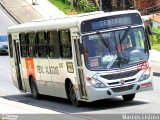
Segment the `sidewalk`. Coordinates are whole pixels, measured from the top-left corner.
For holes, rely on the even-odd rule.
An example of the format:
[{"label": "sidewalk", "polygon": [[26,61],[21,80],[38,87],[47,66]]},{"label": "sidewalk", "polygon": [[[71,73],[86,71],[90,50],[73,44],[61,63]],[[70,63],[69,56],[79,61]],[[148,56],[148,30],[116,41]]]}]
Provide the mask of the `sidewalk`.
[{"label": "sidewalk", "polygon": [[43,120],[41,119],[46,120],[86,120],[87,118],[82,117],[66,113],[63,113],[47,109],[29,105],[22,103],[9,100],[5,99],[0,97],[0,120],[2,119],[3,120]]},{"label": "sidewalk", "polygon": [[155,50],[151,49],[153,50],[150,50],[150,55],[152,63],[153,62],[159,62],[160,64],[160,51]]},{"label": "sidewalk", "polygon": [[[37,1],[37,5],[32,5],[33,8],[40,14],[45,18],[52,18],[66,15],[55,6],[52,4],[47,0],[35,0]],[[32,0],[24,0],[26,1],[30,4],[32,4]]]},{"label": "sidewalk", "polygon": [[32,0],[0,0],[0,1],[5,9],[16,19],[21,23],[29,22],[34,21],[40,19],[47,19],[56,17],[65,16],[65,14],[52,4],[47,0],[36,0],[37,2],[37,4],[36,5],[32,5]]},{"label": "sidewalk", "polygon": [[16,113],[21,114],[27,114],[25,113],[30,114],[60,114],[60,112],[58,112],[46,109],[33,106],[17,102],[8,100],[0,97],[0,114],[18,114]]}]

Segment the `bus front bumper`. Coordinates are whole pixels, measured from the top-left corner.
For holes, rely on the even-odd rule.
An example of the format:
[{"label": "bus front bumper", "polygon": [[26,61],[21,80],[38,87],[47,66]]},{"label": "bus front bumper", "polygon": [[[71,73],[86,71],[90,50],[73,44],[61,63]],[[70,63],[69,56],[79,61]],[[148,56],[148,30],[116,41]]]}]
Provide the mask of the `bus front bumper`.
[{"label": "bus front bumper", "polygon": [[151,80],[145,80],[145,81],[128,84],[126,84],[119,86],[110,87],[102,88],[95,88],[92,86],[88,86],[87,88],[88,98],[88,102],[90,102],[98,100],[105,99],[117,96],[121,96],[135,93],[144,91],[153,90],[153,84]]}]

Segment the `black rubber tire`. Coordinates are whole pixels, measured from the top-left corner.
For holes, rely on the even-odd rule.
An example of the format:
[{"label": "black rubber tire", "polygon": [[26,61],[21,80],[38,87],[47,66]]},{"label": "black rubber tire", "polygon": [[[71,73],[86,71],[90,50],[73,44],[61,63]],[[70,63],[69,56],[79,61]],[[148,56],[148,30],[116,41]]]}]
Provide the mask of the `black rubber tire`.
[{"label": "black rubber tire", "polygon": [[39,99],[40,97],[36,84],[33,78],[31,78],[31,92],[34,99]]},{"label": "black rubber tire", "polygon": [[73,83],[70,83],[69,88],[69,97],[71,102],[74,107],[79,107],[80,105],[80,101],[78,101],[75,93],[74,88],[72,84]]},{"label": "black rubber tire", "polygon": [[135,93],[131,94],[125,95],[122,96],[124,101],[132,101],[135,97]]}]

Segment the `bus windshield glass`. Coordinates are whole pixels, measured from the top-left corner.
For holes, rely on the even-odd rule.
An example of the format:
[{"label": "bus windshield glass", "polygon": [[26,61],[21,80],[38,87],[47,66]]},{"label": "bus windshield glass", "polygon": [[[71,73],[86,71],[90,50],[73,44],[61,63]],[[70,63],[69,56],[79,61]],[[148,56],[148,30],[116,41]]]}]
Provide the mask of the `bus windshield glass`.
[{"label": "bus windshield glass", "polygon": [[146,39],[145,37],[144,30],[142,27],[138,27],[136,28],[130,28],[119,30],[108,32],[97,33],[88,35],[83,35],[82,40],[83,38],[84,53],[86,65],[87,68],[91,70],[107,70],[120,68],[125,67],[129,67],[145,61],[148,60],[149,55],[148,52],[147,48],[145,44]]}]

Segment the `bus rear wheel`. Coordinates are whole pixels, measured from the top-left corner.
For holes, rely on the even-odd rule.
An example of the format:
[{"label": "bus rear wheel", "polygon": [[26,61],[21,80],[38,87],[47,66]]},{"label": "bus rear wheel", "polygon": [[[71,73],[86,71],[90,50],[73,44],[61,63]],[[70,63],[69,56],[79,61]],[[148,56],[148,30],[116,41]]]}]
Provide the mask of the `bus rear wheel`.
[{"label": "bus rear wheel", "polygon": [[33,78],[31,78],[31,92],[34,99],[39,99],[40,96],[35,82]]},{"label": "bus rear wheel", "polygon": [[81,104],[80,103],[77,99],[74,88],[72,84],[73,83],[70,83],[69,88],[69,97],[71,102],[73,106],[77,107]]},{"label": "bus rear wheel", "polygon": [[135,97],[135,93],[133,94],[124,95],[122,96],[124,100],[125,101],[132,101]]}]

